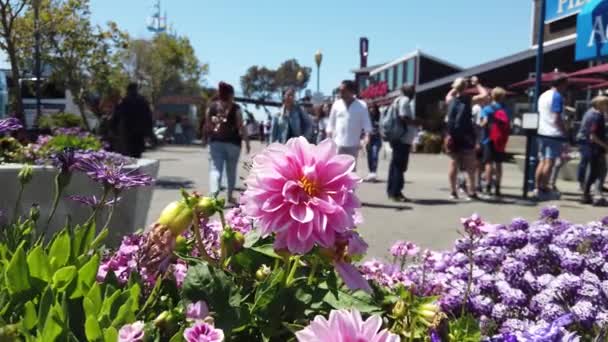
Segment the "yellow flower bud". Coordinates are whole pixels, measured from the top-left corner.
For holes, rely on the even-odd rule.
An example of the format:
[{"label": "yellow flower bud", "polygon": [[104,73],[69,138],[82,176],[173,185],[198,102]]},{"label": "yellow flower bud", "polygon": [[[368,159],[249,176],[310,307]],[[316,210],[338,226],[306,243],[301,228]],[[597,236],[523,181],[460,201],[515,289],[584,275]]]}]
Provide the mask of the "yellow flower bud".
[{"label": "yellow flower bud", "polygon": [[193,214],[192,210],[188,207],[186,203],[182,201],[175,201],[166,206],[162,212],[157,222],[158,223],[167,227],[171,231],[174,236],[178,236],[182,234],[191,224],[193,219]]},{"label": "yellow flower bud", "polygon": [[29,165],[24,165],[18,174],[18,178],[21,184],[24,185],[28,184],[31,180],[33,176],[33,168]]},{"label": "yellow flower bud", "polygon": [[271,268],[264,264],[260,266],[260,267],[256,272],[255,276],[258,281],[264,281],[271,273]]},{"label": "yellow flower bud", "polygon": [[201,216],[206,218],[210,217],[216,213],[217,209],[217,204],[215,199],[208,197],[203,197],[199,199],[197,204],[195,205],[195,209]]},{"label": "yellow flower bud", "polygon": [[392,313],[394,317],[398,319],[404,317],[406,313],[406,305],[404,301],[400,300],[393,306]]}]

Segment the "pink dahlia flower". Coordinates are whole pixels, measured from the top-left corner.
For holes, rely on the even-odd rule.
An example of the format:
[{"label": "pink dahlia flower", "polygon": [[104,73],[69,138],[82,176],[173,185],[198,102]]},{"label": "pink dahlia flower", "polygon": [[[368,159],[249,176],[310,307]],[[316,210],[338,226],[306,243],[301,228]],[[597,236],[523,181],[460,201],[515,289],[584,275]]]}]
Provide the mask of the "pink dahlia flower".
[{"label": "pink dahlia flower", "polygon": [[302,330],[296,333],[296,337],[299,342],[400,342],[400,336],[391,333],[386,329],[379,331],[382,325],[382,318],[377,315],[372,316],[364,321],[358,311],[354,310],[349,311],[345,310],[334,310],[330,312],[329,321],[321,316],[316,316],[309,326]]},{"label": "pink dahlia flower", "polygon": [[185,329],[184,334],[184,339],[188,342],[220,342],[224,341],[224,334],[222,330],[215,328],[211,325],[202,321],[196,322],[196,324],[189,328]]},{"label": "pink dahlia flower", "polygon": [[354,219],[355,209],[360,207],[360,203],[353,192],[361,179],[353,173],[355,161],[352,156],[337,154],[337,146],[330,140],[326,140],[318,145],[309,144],[303,137],[290,139],[285,145],[273,144],[254,158],[251,172],[246,181],[247,189],[244,195],[244,209],[246,214],[257,220],[263,234],[267,235],[272,233],[276,234],[275,249],[288,249],[291,253],[302,254],[309,252],[316,244],[330,249],[334,244],[337,234],[346,232],[354,227]]}]

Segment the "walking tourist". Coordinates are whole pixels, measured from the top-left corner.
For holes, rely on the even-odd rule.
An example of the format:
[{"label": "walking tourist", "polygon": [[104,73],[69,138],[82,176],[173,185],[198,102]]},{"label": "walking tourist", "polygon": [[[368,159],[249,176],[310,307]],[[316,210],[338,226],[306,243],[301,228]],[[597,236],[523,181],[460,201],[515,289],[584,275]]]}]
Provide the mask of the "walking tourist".
[{"label": "walking tourist", "polygon": [[510,116],[504,103],[506,92],[503,88],[498,87],[493,89],[491,93],[492,103],[484,108],[481,113],[481,119],[480,123],[481,129],[482,162],[485,172],[485,190],[487,195],[491,195],[492,180],[494,175],[495,194],[497,197],[501,196],[502,164],[505,159],[505,152],[510,132]]},{"label": "walking tourist", "polygon": [[312,130],[312,121],[309,116],[300,106],[296,104],[295,97],[295,91],[290,88],[284,94],[283,105],[278,113],[273,117],[271,127],[271,143],[286,143],[290,138],[303,136],[309,140]]},{"label": "walking tourist", "polygon": [[219,82],[218,98],[211,103],[205,116],[203,134],[203,146],[209,145],[209,161],[210,191],[214,196],[220,191],[222,175],[225,167],[227,180],[227,197],[229,202],[235,204],[236,200],[233,196],[233,192],[235,188],[237,173],[237,167],[241,151],[242,140],[245,140],[246,152],[250,153],[250,145],[240,106],[234,103],[234,90],[232,86],[223,82]]},{"label": "walking tourist", "polygon": [[182,123],[182,117],[178,115],[175,119],[175,122],[173,135],[174,139],[174,143],[180,145],[185,143],[184,128],[183,124]]},{"label": "walking tourist", "polygon": [[[481,122],[482,112],[484,108],[492,102],[490,95],[472,106],[472,118],[475,130],[475,133],[477,138],[477,142],[475,150],[476,158],[476,164],[477,192],[483,192],[482,183],[484,180],[484,171],[483,154],[483,150],[481,142],[482,134]],[[466,185],[466,181],[462,183]],[[467,189],[464,186],[463,189]]]},{"label": "walking tourist", "polygon": [[543,93],[538,100],[539,122],[538,126],[539,158],[539,163],[536,170],[535,179],[536,188],[535,195],[538,199],[544,199],[553,195],[549,187],[549,183],[552,169],[557,158],[561,156],[563,145],[566,141],[566,132],[564,120],[564,104],[563,93],[567,90],[568,81],[566,75],[560,75],[555,79],[551,88]]},{"label": "walking tourist", "polygon": [[[472,105],[487,97],[488,93],[486,89],[479,83],[476,77],[473,77],[470,82],[464,78],[458,78],[452,83],[452,88],[446,96],[446,102],[448,106],[447,133],[445,140],[445,149],[451,157],[448,173],[451,191],[450,199],[458,199],[457,186],[457,175],[459,168],[463,168],[468,175],[467,187],[468,199],[479,199],[476,193],[475,170],[476,161],[475,158],[475,152],[476,142],[475,131],[472,120]],[[469,84],[477,87],[479,94],[473,97],[463,92]]]},{"label": "walking tourist", "polygon": [[115,110],[111,126],[113,130],[118,138],[117,151],[125,155],[135,158],[140,158],[145,148],[145,138],[153,138],[153,124],[152,113],[149,105],[147,101],[143,96],[139,95],[137,83],[130,83],[127,87],[127,93]]},{"label": "walking tourist", "polygon": [[[580,159],[578,168],[577,173],[577,179],[579,183],[581,191],[584,189],[585,179],[588,172],[588,167],[590,158],[588,144],[587,138],[584,134],[584,130],[580,129],[578,133],[576,138],[580,148]],[[585,127],[589,125],[589,121],[593,117],[595,112],[591,107],[584,115],[581,121],[580,127]],[[599,181],[601,183],[602,189],[605,191],[604,185],[606,177],[606,172],[604,172]]]},{"label": "walking tourist", "polygon": [[[333,103],[330,114],[327,130],[328,135],[332,138],[338,147],[339,154],[347,154],[352,156],[357,160],[358,155],[361,145],[367,145],[372,128],[366,103],[355,97],[356,91],[356,86],[354,82],[350,80],[346,80],[341,83],[339,90],[340,98]],[[363,133],[363,143],[360,141]]]},{"label": "walking tourist", "polygon": [[379,154],[382,144],[382,139],[380,133],[380,110],[378,104],[373,104],[367,108],[369,108],[370,119],[372,127],[372,131],[369,136],[369,140],[366,146],[367,158],[369,174],[366,178],[366,181],[371,182],[377,182],[377,171],[379,158]]},{"label": "walking tourist", "polygon": [[321,142],[327,138],[327,129],[329,120],[330,106],[332,106],[328,103],[325,103],[320,106],[320,110],[317,117],[318,131],[316,138],[316,142],[317,144]]},{"label": "walking tourist", "polygon": [[581,154],[585,154],[588,158],[588,171],[584,182],[582,203],[586,204],[590,204],[594,203],[591,193],[591,188],[593,184],[597,184],[597,194],[600,198],[596,203],[603,202],[601,197],[603,188],[603,184],[599,181],[606,172],[606,162],[605,155],[608,150],[608,141],[606,138],[606,124],[605,117],[608,113],[608,97],[604,96],[597,96],[592,101],[592,106],[585,115],[585,119],[581,127],[578,135],[586,142],[581,145]]},{"label": "walking tourist", "polygon": [[392,153],[389,169],[387,188],[387,195],[392,201],[403,202],[408,200],[403,193],[404,183],[405,185],[404,175],[408,167],[411,147],[416,136],[416,121],[415,112],[413,106],[413,100],[415,93],[415,88],[411,85],[406,84],[401,89],[401,95],[393,101],[382,121],[383,134],[390,145]]}]

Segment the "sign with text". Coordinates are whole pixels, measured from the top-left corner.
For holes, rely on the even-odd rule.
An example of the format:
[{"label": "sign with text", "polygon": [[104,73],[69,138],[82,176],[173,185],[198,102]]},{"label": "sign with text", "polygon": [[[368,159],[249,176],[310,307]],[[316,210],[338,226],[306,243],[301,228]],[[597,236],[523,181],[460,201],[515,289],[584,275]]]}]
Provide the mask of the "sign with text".
[{"label": "sign with text", "polygon": [[546,0],[546,12],[545,23],[549,23],[566,17],[578,13],[583,8],[585,4],[593,0]]},{"label": "sign with text", "polygon": [[586,6],[582,9],[577,18],[576,60],[579,61],[597,59],[608,55],[608,36],[607,32],[608,26],[608,0],[590,0]]}]

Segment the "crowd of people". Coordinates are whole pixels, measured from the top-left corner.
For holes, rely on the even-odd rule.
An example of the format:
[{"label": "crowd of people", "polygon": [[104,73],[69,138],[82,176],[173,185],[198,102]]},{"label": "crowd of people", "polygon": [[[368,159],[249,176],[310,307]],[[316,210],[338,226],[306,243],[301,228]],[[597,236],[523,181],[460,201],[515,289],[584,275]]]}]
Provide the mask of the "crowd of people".
[{"label": "crowd of people", "polygon": [[[357,160],[361,151],[365,151],[368,171],[365,181],[376,182],[380,152],[383,146],[390,146],[391,155],[387,178],[386,193],[389,199],[396,202],[410,201],[403,193],[412,145],[419,133],[420,122],[415,115],[415,88],[408,84],[403,85],[399,96],[382,109],[375,103],[367,103],[357,97],[356,83],[347,79],[340,84],[338,100],[313,107],[312,115],[298,103],[293,88],[285,91],[281,108],[263,124],[259,135],[264,142],[284,144],[293,137],[305,137],[310,143],[318,143],[329,138],[335,142],[339,153],[352,156]],[[444,151],[450,158],[448,173],[451,199],[477,200],[482,197],[501,197],[502,164],[507,159],[506,148],[511,130],[512,115],[505,103],[507,92],[499,87],[490,90],[483,86],[475,76],[470,79],[457,78],[445,98],[447,106],[443,147]],[[237,168],[243,143],[248,154],[250,150],[249,134],[241,106],[234,102],[234,87],[221,81],[218,88],[218,94],[209,105],[201,124],[202,144],[209,147],[210,174],[210,193],[219,193],[225,172],[228,202],[235,203],[234,193],[237,176]],[[537,138],[539,163],[535,171],[534,196],[540,200],[559,198],[556,181],[569,141],[565,110],[564,94],[568,86],[567,76],[559,76],[553,82],[552,86],[538,98],[539,121]],[[608,114],[608,97],[601,95],[592,99],[590,109],[584,115],[576,137],[581,156],[577,175],[582,193],[582,202],[588,204],[605,204],[602,195],[607,171],[605,154],[608,150],[608,143],[605,119]],[[114,149],[126,155],[140,157],[145,148],[145,139],[152,136],[152,117],[148,103],[138,92],[136,84],[130,84],[124,99],[117,105],[108,126],[117,138],[112,141]],[[184,137],[187,123],[177,117],[172,134]],[[591,196],[594,188],[597,196]]]}]

